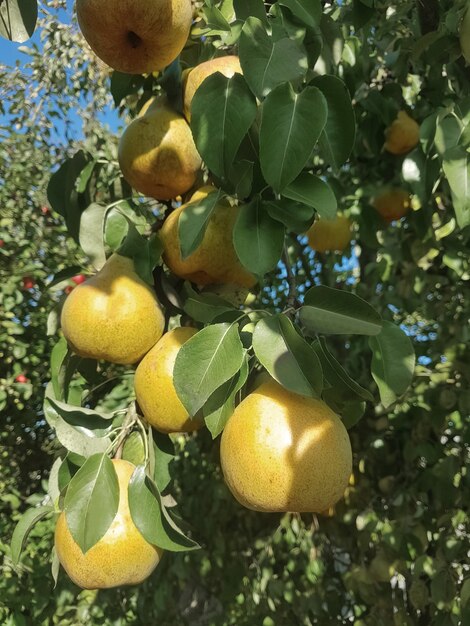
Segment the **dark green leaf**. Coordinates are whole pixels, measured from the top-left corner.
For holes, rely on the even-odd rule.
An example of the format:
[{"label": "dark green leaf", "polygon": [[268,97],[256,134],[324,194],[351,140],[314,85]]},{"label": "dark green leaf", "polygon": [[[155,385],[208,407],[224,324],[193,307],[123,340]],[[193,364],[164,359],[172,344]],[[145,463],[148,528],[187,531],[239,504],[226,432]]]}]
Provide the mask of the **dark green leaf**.
[{"label": "dark green leaf", "polygon": [[365,400],[373,402],[374,398],[370,392],[362,387],[354,380],[349,375],[343,367],[331,353],[328,349],[326,342],[322,337],[312,345],[320,360],[325,378],[331,386],[335,395],[345,401],[351,401],[357,399]]},{"label": "dark green leaf", "polygon": [[222,385],[213,393],[204,406],[204,419],[207,427],[211,433],[214,440],[223,430],[228,420],[232,414],[235,408],[235,398],[237,393],[243,386],[247,379],[249,371],[248,360],[245,358],[242,364],[240,371],[231,379]]},{"label": "dark green leaf", "polygon": [[372,375],[378,386],[382,404],[386,407],[390,406],[394,401],[406,391],[412,381],[415,363],[415,354],[411,340],[400,328],[391,322],[384,321],[381,333],[369,340],[369,344],[373,354],[371,366]]},{"label": "dark green leaf", "polygon": [[143,237],[133,223],[129,223],[128,233],[123,243],[119,249],[118,253],[133,259],[136,272],[141,279],[148,284],[153,285],[153,271],[162,253],[163,247],[159,238],[154,234],[149,237]]},{"label": "dark green leaf", "polygon": [[259,361],[276,380],[287,389],[304,396],[319,397],[323,387],[323,377],[321,365],[317,355],[313,349],[299,333],[287,316],[283,315],[275,315],[261,320],[257,323],[253,335],[253,348]]},{"label": "dark green leaf", "polygon": [[33,35],[36,25],[38,14],[38,7],[37,0],[3,0],[0,4],[0,36],[18,43],[22,43],[26,41]]},{"label": "dark green leaf", "polygon": [[64,362],[69,351],[67,342],[64,337],[61,337],[52,350],[50,363],[51,375],[51,380],[55,397],[61,399],[63,398],[63,375],[64,377],[63,366]]},{"label": "dark green leaf", "polygon": [[77,265],[73,265],[75,266],[68,267],[58,272],[54,275],[52,279],[47,285],[48,289],[62,282],[71,278],[81,272],[82,270],[81,266]]},{"label": "dark green leaf", "polygon": [[313,223],[315,215],[315,210],[305,204],[287,199],[264,202],[266,209],[272,218],[277,220],[285,225],[287,229],[298,234],[305,233]]},{"label": "dark green leaf", "polygon": [[69,529],[74,539],[84,554],[104,536],[116,515],[119,503],[119,488],[118,479],[112,461],[104,454],[95,454],[87,459],[70,481],[64,501],[64,508]]},{"label": "dark green leaf", "polygon": [[11,541],[11,557],[14,565],[18,564],[24,545],[32,528],[36,523],[54,510],[52,506],[42,506],[27,510],[22,516],[15,527]]},{"label": "dark green leaf", "polygon": [[111,77],[111,94],[113,98],[115,106],[119,106],[121,102],[126,96],[137,93],[140,88],[142,87],[145,80],[143,76],[123,73],[118,71],[114,71]]},{"label": "dark green leaf", "polygon": [[177,394],[190,415],[195,415],[215,390],[235,375],[241,367],[244,357],[244,350],[239,336],[237,324],[221,323],[204,328],[186,342],[178,352],[174,368],[174,383]]},{"label": "dark green leaf", "polygon": [[233,233],[233,242],[238,258],[246,269],[258,276],[262,276],[275,268],[281,256],[284,244],[285,230],[283,224],[272,218],[259,197],[255,197],[250,203],[240,206]]},{"label": "dark green leaf", "polygon": [[160,433],[157,431],[153,431],[154,456],[155,460],[154,465],[154,480],[160,493],[161,493],[167,488],[171,481],[170,466],[175,456],[174,444],[170,436]]},{"label": "dark green leaf", "polygon": [[223,179],[227,178],[241,143],[255,119],[257,112],[256,100],[250,91],[244,79],[240,74],[236,73],[230,78],[223,76],[219,71],[207,77],[197,90],[191,103],[191,127],[199,153],[209,169],[217,176]]},{"label": "dark green leaf", "polygon": [[336,196],[328,184],[318,177],[303,171],[300,175],[283,190],[282,195],[287,198],[304,204],[315,209],[323,219],[332,219],[336,216],[337,206]]},{"label": "dark green leaf", "polygon": [[305,51],[294,41],[286,37],[275,41],[269,36],[261,20],[252,16],[246,20],[241,33],[239,47],[240,62],[247,83],[254,94],[261,99],[267,96],[271,90],[282,83],[295,80],[304,76],[308,66]]},{"label": "dark green leaf", "polygon": [[165,508],[156,484],[146,475],[144,466],[137,466],[131,478],[128,491],[130,512],[135,525],[148,542],[163,549],[176,552],[194,549],[199,547],[196,543],[184,535],[176,525]]},{"label": "dark green leaf", "polygon": [[200,201],[191,203],[180,213],[178,221],[178,237],[180,242],[181,256],[183,260],[189,257],[200,245],[204,237],[208,223],[222,196],[222,192],[219,190],[210,193]]},{"label": "dark green leaf", "polygon": [[320,138],[320,147],[324,158],[333,168],[338,169],[349,157],[354,145],[356,128],[355,117],[349,93],[345,84],[342,80],[334,76],[329,75],[315,78],[311,84],[319,88],[325,97],[328,108],[327,122]]},{"label": "dark green leaf", "polygon": [[444,155],[443,162],[443,168],[451,190],[453,203],[454,208],[458,225],[462,229],[470,224],[470,157],[466,149],[461,146],[457,146],[447,151]]},{"label": "dark green leaf", "polygon": [[233,0],[233,8],[234,8],[237,20],[245,22],[249,17],[257,17],[261,22],[267,23],[266,11],[263,0]]},{"label": "dark green leaf", "polygon": [[305,295],[304,304],[299,311],[299,317],[302,323],[310,333],[333,334],[355,334],[376,335],[382,331],[382,321],[380,316],[371,305],[354,294],[344,291],[324,286],[318,286],[310,289]]},{"label": "dark green leaf", "polygon": [[262,171],[267,182],[278,192],[282,192],[300,173],[306,164],[325,125],[327,117],[327,107],[325,99],[321,92],[315,87],[308,87],[299,94],[295,93],[291,85],[286,83],[273,90],[263,103],[260,133],[260,158]]},{"label": "dark green leaf", "polygon": [[217,317],[225,312],[233,310],[233,305],[215,294],[211,293],[197,293],[187,281],[183,287],[182,291],[185,298],[183,307],[185,312],[194,320],[203,323],[210,323]]},{"label": "dark green leaf", "polygon": [[307,26],[313,27],[317,27],[320,23],[322,15],[322,6],[320,0],[279,0],[279,4],[288,8],[292,13],[296,17]]}]

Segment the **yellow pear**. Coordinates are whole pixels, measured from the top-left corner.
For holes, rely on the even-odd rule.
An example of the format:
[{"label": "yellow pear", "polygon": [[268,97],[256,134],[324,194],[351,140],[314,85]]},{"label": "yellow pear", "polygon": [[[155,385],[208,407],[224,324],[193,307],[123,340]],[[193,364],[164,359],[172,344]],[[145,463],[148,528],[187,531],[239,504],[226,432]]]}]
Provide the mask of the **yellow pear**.
[{"label": "yellow pear", "polygon": [[180,218],[190,205],[201,200],[214,190],[212,186],[197,191],[188,204],[183,205],[171,213],[165,221],[159,234],[164,247],[163,258],[166,264],[175,275],[201,285],[224,283],[230,283],[246,287],[252,287],[256,282],[256,278],[243,267],[237,257],[232,240],[233,228],[238,215],[239,208],[222,201],[217,205],[210,218],[202,241],[198,248],[185,260],[181,259],[178,223]]},{"label": "yellow pear", "polygon": [[76,7],[79,26],[85,38],[96,55],[109,66],[118,71],[131,74],[150,73],[162,69],[171,63],[179,55],[187,40],[192,22],[192,9],[191,0],[118,0],[77,0]]},{"label": "yellow pear", "polygon": [[115,517],[105,534],[97,543],[84,554],[73,538],[67,523],[65,512],[61,513],[57,521],[55,532],[55,548],[60,562],[73,582],[84,589],[102,589],[125,585],[132,585],[140,583],[150,575],[160,561],[163,550],[147,542],[134,524],[130,513],[128,501],[128,484],[136,466],[127,461],[114,459],[113,464],[119,481],[119,506]]},{"label": "yellow pear", "polygon": [[200,64],[186,72],[183,77],[183,101],[184,115],[189,122],[191,118],[191,104],[194,94],[205,79],[209,76],[217,72],[222,73],[225,77],[230,78],[236,73],[243,74],[238,57],[233,55],[228,55],[221,57],[215,58]]},{"label": "yellow pear", "polygon": [[341,252],[347,247],[351,239],[351,223],[348,217],[342,215],[338,215],[332,220],[320,219],[314,223],[307,233],[309,244],[312,248],[318,252],[334,251]]},{"label": "yellow pear", "polygon": [[64,336],[77,354],[86,358],[100,359],[119,364],[132,364],[141,359],[162,335],[164,326],[164,316],[151,289],[136,273],[132,259],[115,253],[107,261],[100,271],[93,277],[75,288],[66,299],[61,313],[61,323]]},{"label": "yellow pear", "polygon": [[173,382],[173,369],[178,352],[183,344],[196,334],[197,329],[188,327],[180,327],[167,332],[148,353],[137,367],[134,382],[137,401],[147,421],[157,430],[164,433],[189,432],[200,428],[203,424],[202,420],[196,418],[192,420],[177,395]]},{"label": "yellow pear", "polygon": [[195,145],[190,127],[184,118],[161,101],[157,101],[149,106],[144,113],[132,121],[121,137],[118,153],[119,162],[124,177],[130,185],[143,194],[161,200],[173,199],[189,190],[195,183],[198,170],[201,168],[202,162]]},{"label": "yellow pear", "polygon": [[234,496],[245,507],[262,512],[322,512],[332,507],[343,495],[351,473],[352,463],[352,452],[348,433],[341,420],[323,401],[301,396],[286,390],[275,381],[264,383],[247,396],[237,407],[227,423],[222,435],[220,453],[221,464],[226,483]]},{"label": "yellow pear", "polygon": [[416,121],[412,118],[404,111],[400,111],[395,119],[390,126],[386,129],[385,134],[386,140],[384,146],[385,150],[396,155],[401,155],[406,153],[413,149],[419,142],[419,126]]},{"label": "yellow pear", "polygon": [[411,210],[411,198],[408,192],[400,188],[388,188],[373,198],[372,204],[375,209],[383,218],[387,222],[398,220],[405,216]]}]

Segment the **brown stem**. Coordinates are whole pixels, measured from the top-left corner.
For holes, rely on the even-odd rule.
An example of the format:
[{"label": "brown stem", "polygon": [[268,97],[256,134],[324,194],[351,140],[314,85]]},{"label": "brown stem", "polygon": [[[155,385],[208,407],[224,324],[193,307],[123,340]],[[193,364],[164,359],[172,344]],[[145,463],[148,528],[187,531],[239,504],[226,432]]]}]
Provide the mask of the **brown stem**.
[{"label": "brown stem", "polygon": [[120,459],[122,456],[122,452],[125,440],[132,429],[137,419],[137,415],[136,411],[135,402],[132,402],[128,409],[125,417],[123,422],[121,431],[117,437],[113,444],[113,448],[116,448],[116,451],[113,458]]}]

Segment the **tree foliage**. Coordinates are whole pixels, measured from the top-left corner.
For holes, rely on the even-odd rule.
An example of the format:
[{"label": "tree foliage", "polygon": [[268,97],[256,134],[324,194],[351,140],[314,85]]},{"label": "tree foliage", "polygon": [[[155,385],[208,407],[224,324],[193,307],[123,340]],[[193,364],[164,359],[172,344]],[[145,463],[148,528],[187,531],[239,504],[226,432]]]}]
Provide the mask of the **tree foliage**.
[{"label": "tree foliage", "polygon": [[[468,68],[461,49],[464,3],[354,0],[340,3],[286,0],[264,4],[259,0],[210,0],[200,6],[181,60],[158,75],[132,76],[109,71],[88,50],[64,2],[46,2],[38,17],[39,42],[21,48],[28,62],[1,73],[0,237],[1,241],[0,406],[5,417],[1,431],[0,507],[5,520],[0,547],[4,557],[0,587],[0,618],[5,625],[44,624],[252,624],[459,625],[470,620],[470,585],[468,575],[468,457],[470,398],[468,281],[470,100]],[[219,293],[182,281],[164,269],[157,231],[176,203],[161,203],[134,193],[121,175],[117,160],[117,133],[98,121],[104,110],[127,123],[151,96],[165,91],[174,108],[181,109],[181,70],[226,52],[239,54],[243,75],[211,75],[193,99],[191,126],[196,145],[220,196],[235,198],[242,206],[232,234],[236,255],[260,285],[241,306],[234,293]],[[355,468],[343,501],[325,515],[262,515],[240,508],[225,487],[218,460],[219,435],[232,411],[263,369],[291,391],[323,399],[343,417],[352,441]],[[192,415],[201,410],[208,428],[189,436],[166,437],[144,426],[133,406],[133,368],[82,359],[69,350],[59,328],[59,313],[74,276],[93,273],[123,242],[141,277],[152,284],[165,308],[168,328],[182,321],[200,330],[178,355],[174,374],[177,393]],[[81,592],[58,572],[56,558],[50,556],[55,509],[65,508],[77,541],[86,550],[106,532],[116,507],[113,469],[106,456],[118,449],[139,467],[130,486],[131,511],[143,536],[167,550],[154,575],[139,588]],[[317,215],[330,220],[338,210],[354,220],[353,241],[344,253],[311,251],[305,234]],[[1,35],[22,43],[34,30],[36,1],[21,4],[8,0],[0,4]],[[419,123],[419,143],[401,156],[384,151],[385,132],[404,109]],[[188,257],[200,244],[215,204],[205,199],[179,223],[182,251]],[[407,191],[412,209],[404,218],[387,223],[373,207],[375,196],[393,187]]]}]

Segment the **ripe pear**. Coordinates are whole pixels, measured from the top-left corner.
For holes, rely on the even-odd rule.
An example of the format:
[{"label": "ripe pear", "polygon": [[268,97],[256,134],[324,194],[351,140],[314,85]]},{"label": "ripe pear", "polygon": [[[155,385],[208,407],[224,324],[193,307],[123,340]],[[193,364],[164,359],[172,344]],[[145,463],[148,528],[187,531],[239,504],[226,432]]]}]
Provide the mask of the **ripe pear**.
[{"label": "ripe pear", "polygon": [[230,418],[222,434],[220,454],[221,464],[226,483],[234,496],[245,507],[262,512],[322,512],[332,507],[343,495],[351,473],[352,463],[352,452],[348,433],[341,420],[323,401],[302,396],[288,391],[274,380],[263,384],[251,393],[239,404]]},{"label": "ripe pear", "polygon": [[188,191],[195,183],[198,170],[201,168],[202,162],[195,146],[191,130],[184,117],[175,112],[165,103],[160,100],[153,103],[127,127],[120,140],[118,158],[123,175],[130,185],[143,194],[159,200],[170,200]]},{"label": "ripe pear", "polygon": [[396,155],[401,155],[406,153],[413,149],[419,142],[419,126],[416,121],[412,118],[404,111],[400,111],[395,119],[390,126],[386,129],[385,134],[386,140],[384,146],[385,150]]},{"label": "ripe pear", "polygon": [[351,238],[351,223],[348,217],[339,214],[335,219],[331,220],[320,219],[313,224],[307,233],[310,247],[318,252],[336,251],[341,252],[349,245]]},{"label": "ripe pear", "polygon": [[61,313],[61,325],[65,337],[73,349],[79,356],[121,364],[132,364],[141,359],[162,335],[164,326],[164,316],[151,289],[136,273],[132,259],[114,253],[107,261],[100,271],[93,277],[75,288],[66,299]]},{"label": "ripe pear", "polygon": [[243,74],[238,56],[233,55],[229,55],[209,60],[200,64],[186,72],[183,81],[183,103],[184,115],[189,122],[191,118],[191,103],[195,93],[205,79],[209,76],[217,72],[222,73],[225,77],[230,78],[236,73]]},{"label": "ripe pear", "polygon": [[238,214],[239,208],[221,200],[216,207],[210,218],[201,244],[190,256],[183,260],[181,256],[178,228],[180,216],[193,204],[200,201],[210,193],[213,193],[214,188],[207,187],[200,190],[186,203],[171,213],[165,221],[159,235],[164,247],[163,258],[166,264],[175,275],[201,285],[229,283],[246,287],[252,287],[256,282],[256,278],[243,267],[237,257],[232,240],[233,230]]},{"label": "ripe pear", "polygon": [[395,220],[398,220],[405,216],[411,210],[411,198],[408,192],[400,188],[387,188],[373,198],[372,204],[376,211],[382,216],[385,221],[389,223]]},{"label": "ripe pear", "polygon": [[77,0],[76,6],[78,22],[82,33],[92,49],[101,60],[114,69],[129,74],[151,73],[167,66],[179,55],[187,40],[192,22],[192,9],[191,0],[101,0]]},{"label": "ripe pear", "polygon": [[160,561],[163,551],[159,548],[147,542],[134,524],[130,513],[128,501],[128,484],[136,466],[127,461],[114,459],[113,464],[118,478],[119,488],[119,506],[115,517],[105,534],[97,543],[84,554],[73,538],[67,523],[65,512],[61,513],[57,521],[55,532],[55,548],[60,562],[73,582],[84,589],[102,589],[125,585],[132,585],[140,583],[150,575]]},{"label": "ripe pear", "polygon": [[197,333],[197,329],[188,327],[180,327],[167,332],[148,353],[137,367],[134,382],[137,401],[147,421],[157,430],[164,433],[187,432],[199,429],[203,424],[202,420],[195,418],[191,418],[178,397],[173,382],[173,371],[176,358],[182,345]]}]

